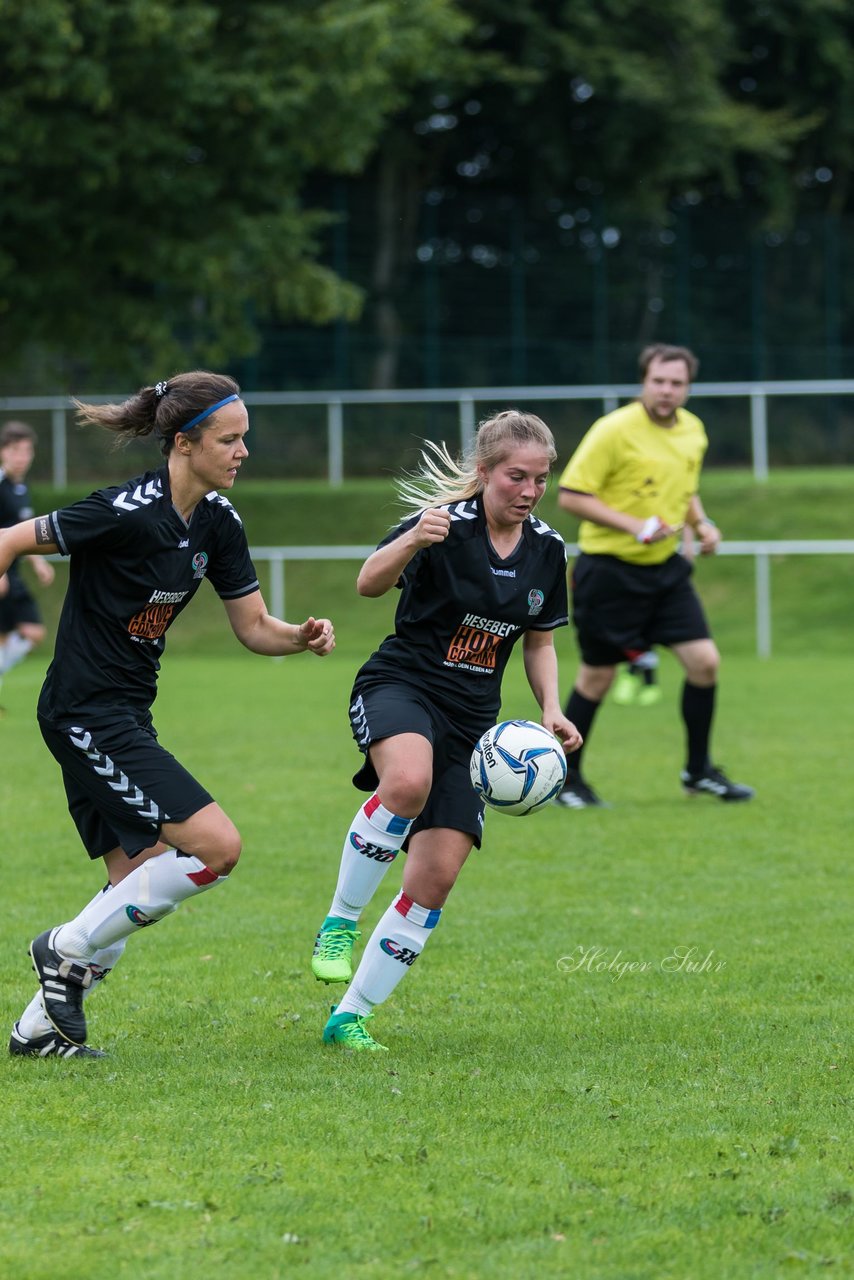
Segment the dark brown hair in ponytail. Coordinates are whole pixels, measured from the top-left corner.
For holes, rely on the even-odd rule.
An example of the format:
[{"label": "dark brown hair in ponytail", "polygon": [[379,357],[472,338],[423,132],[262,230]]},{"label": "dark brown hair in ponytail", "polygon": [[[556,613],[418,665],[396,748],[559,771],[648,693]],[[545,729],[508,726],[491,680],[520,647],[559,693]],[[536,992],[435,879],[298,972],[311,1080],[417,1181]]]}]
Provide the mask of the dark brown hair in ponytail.
[{"label": "dark brown hair in ponytail", "polygon": [[[240,395],[239,384],[230,376],[201,370],[177,374],[167,380],[143,388],[123,402],[116,404],[90,404],[74,399],[78,422],[98,424],[116,435],[116,446],[120,447],[131,440],[154,434],[158,440],[162,454],[167,457],[172,448],[175,436],[197,417],[227,397]],[[185,431],[189,438],[197,439],[209,421],[202,423]]]}]

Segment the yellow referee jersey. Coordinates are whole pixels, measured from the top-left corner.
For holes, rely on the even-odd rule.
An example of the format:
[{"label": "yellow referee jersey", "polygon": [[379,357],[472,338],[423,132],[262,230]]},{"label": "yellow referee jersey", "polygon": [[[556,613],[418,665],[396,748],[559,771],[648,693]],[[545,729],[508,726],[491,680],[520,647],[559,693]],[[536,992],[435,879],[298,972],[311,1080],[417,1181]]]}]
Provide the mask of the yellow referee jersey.
[{"label": "yellow referee jersey", "polygon": [[[585,435],[560,477],[559,487],[593,495],[616,510],[644,519],[654,515],[672,526],[683,524],[691,497],[697,492],[701,467],[708,443],[703,423],[694,414],[679,408],[672,427],[656,426],[640,401],[622,407],[598,419]],[[648,545],[641,544],[630,534],[583,520],[580,525],[578,542],[581,550],[593,554],[611,554],[631,563],[659,564],[675,552],[679,541],[676,536]]]}]

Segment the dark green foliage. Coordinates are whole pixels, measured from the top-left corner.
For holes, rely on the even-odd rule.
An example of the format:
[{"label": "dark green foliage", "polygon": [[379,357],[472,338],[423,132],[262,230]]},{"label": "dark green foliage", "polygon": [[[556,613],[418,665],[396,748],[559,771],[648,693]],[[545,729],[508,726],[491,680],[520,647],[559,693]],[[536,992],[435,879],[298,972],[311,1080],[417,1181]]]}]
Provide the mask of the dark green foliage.
[{"label": "dark green foliage", "polygon": [[[415,248],[452,263],[472,251],[516,266],[494,308],[515,307],[507,336],[519,381],[527,380],[518,293],[547,287],[548,280],[523,279],[524,218],[584,209],[591,225],[574,228],[584,249],[574,276],[562,283],[570,305],[597,334],[598,378],[607,376],[606,344],[633,341],[643,329],[645,302],[666,295],[667,265],[639,260],[632,270],[640,317],[626,308],[609,335],[603,315],[603,251],[583,236],[610,230],[600,215],[667,228],[678,207],[744,205],[748,227],[769,218],[782,227],[799,206],[842,213],[848,208],[852,134],[851,13],[837,0],[782,7],[700,0],[649,7],[630,0],[580,0],[521,6],[501,0],[320,0],[284,4],[197,0],[179,6],[159,0],[1,0],[5,36],[0,52],[0,363],[22,383],[52,388],[90,380],[138,382],[195,362],[232,365],[257,350],[260,332],[270,323],[338,324],[334,376],[348,373],[346,328],[367,297],[366,331],[373,345],[357,382],[391,386],[404,370],[408,381],[467,383],[466,369],[443,368],[433,347],[438,329],[465,329],[466,297],[445,292],[445,316],[429,277],[419,304],[428,318],[422,342],[404,305],[417,282]],[[468,246],[462,236],[468,212],[443,230],[418,223],[424,197],[459,201],[475,194],[506,201],[507,245],[490,236]],[[289,350],[265,384],[329,381],[328,356],[314,353],[326,376]],[[330,175],[358,187],[348,213],[371,236],[360,244],[325,234],[347,209]],[[811,339],[841,346],[830,298],[826,333],[813,323]],[[577,340],[556,313],[557,339]],[[684,338],[689,304],[684,300],[677,318]],[[506,339],[477,322],[494,346]],[[498,348],[485,368],[507,364]]]},{"label": "dark green foliage", "polygon": [[398,0],[363,5],[356,0],[288,3],[163,3],[158,0],[3,2],[1,10],[6,35],[0,47],[0,201],[3,211],[0,251],[0,346],[7,365],[36,344],[60,355],[64,369],[95,369],[105,376],[134,376],[191,362],[223,363],[254,347],[256,322],[266,316],[322,322],[357,311],[359,292],[317,262],[317,238],[328,214],[304,205],[300,188],[312,170],[353,174],[364,163],[388,114],[398,106],[416,67],[434,62],[461,26],[446,0],[419,4],[417,15]]}]

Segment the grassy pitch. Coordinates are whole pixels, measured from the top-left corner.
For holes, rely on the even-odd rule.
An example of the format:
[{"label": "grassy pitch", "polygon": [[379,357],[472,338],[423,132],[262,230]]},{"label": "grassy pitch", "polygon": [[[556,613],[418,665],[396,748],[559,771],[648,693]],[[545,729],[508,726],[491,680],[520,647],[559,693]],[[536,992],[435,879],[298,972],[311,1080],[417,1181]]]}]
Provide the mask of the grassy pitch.
[{"label": "grassy pitch", "polygon": [[[131,941],[120,967],[87,1003],[91,1041],[111,1051],[103,1062],[5,1061],[1,1270],[28,1280],[107,1274],[118,1277],[385,1277],[390,1274],[477,1277],[579,1276],[586,1280],[847,1275],[853,1190],[844,1035],[850,1012],[850,762],[843,748],[854,713],[848,657],[757,663],[749,654],[727,660],[717,732],[718,754],[733,775],[757,786],[756,801],[740,807],[680,795],[676,665],[663,660],[664,702],[653,709],[605,707],[590,756],[590,776],[614,808],[572,814],[552,808],[527,820],[488,815],[485,848],[470,859],[430,947],[374,1023],[390,1054],[349,1058],[319,1043],[331,995],[309,971],[312,937],[331,895],[343,833],[359,798],[347,782],[357,759],[345,718],[355,659],[345,646],[328,661],[178,654],[165,664],[157,721],[162,739],[210,788],[243,830],[245,853],[232,880]],[[79,850],[55,770],[33,722],[40,663],[31,658],[4,688],[2,798],[4,859],[3,1010],[9,1026],[35,988],[25,951],[31,936],[77,909],[97,887],[100,875]],[[506,683],[505,713],[533,714],[517,659]],[[400,883],[395,865],[366,915],[366,935]]]},{"label": "grassy pitch", "polygon": [[[304,1274],[316,1280],[421,1275],[495,1280],[754,1280],[851,1274],[850,1044],[852,744],[851,609],[854,569],[850,557],[792,558],[774,563],[774,659],[754,659],[752,563],[728,560],[698,564],[697,578],[724,655],[714,754],[734,777],[757,786],[756,801],[743,806],[681,796],[677,666],[662,658],[663,703],[651,709],[604,707],[588,756],[588,775],[613,808],[572,814],[553,808],[526,820],[488,814],[485,845],[464,870],[433,941],[373,1024],[391,1053],[356,1059],[322,1048],[319,1036],[334,993],[314,981],[308,964],[314,933],[330,901],[343,836],[359,798],[348,782],[358,760],[346,719],[354,669],[388,629],[394,600],[356,601],[351,563],[288,566],[288,617],[331,612],[340,644],[331,659],[264,660],[244,653],[225,632],[222,607],[206,592],[172,632],[155,715],[162,740],[209,788],[242,829],[245,855],[231,880],[131,941],[119,968],[87,1003],[91,1039],[111,1056],[92,1063],[6,1059],[3,1069],[0,1272],[24,1280],[72,1280],[105,1274],[120,1280],[274,1280]],[[34,655],[5,681],[0,736],[3,1015],[8,1028],[35,988],[25,948],[35,933],[77,911],[101,883],[68,819],[59,774],[39,738],[33,710],[45,662]],[[775,474],[767,487],[730,473],[708,475],[706,506],[731,538],[849,536],[851,474]],[[235,499],[254,543],[373,542],[394,518],[387,484],[351,486],[326,503],[323,488],[244,485]],[[516,654],[505,682],[505,715],[536,715]],[[396,864],[364,917],[366,937],[400,883]],[[564,691],[572,679],[576,652],[568,630],[558,637]],[[571,537],[549,494],[543,514]],[[51,626],[61,592],[45,597]]]}]

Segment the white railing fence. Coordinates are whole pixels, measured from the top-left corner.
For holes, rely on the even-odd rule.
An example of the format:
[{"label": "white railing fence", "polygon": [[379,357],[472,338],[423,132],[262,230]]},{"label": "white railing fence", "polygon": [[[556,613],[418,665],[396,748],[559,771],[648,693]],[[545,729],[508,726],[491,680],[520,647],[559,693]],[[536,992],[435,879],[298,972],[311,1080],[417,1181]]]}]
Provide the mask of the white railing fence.
[{"label": "white railing fence", "polygon": [[[761,658],[769,658],[772,652],[771,590],[771,557],[795,555],[854,555],[854,540],[771,540],[767,541],[734,541],[722,543],[717,554],[724,556],[753,556],[755,563],[755,620],[756,654]],[[372,546],[261,546],[252,549],[253,560],[270,563],[270,591],[268,605],[275,617],[286,618],[285,565],[288,561],[347,560],[363,560],[376,548]],[[577,545],[567,544],[570,555],[577,555]]]},{"label": "white railing fence", "polygon": [[[248,406],[326,406],[326,431],[327,479],[330,486],[339,486],[344,480],[344,457],[345,407],[358,405],[457,404],[460,448],[465,449],[474,437],[478,415],[478,405],[583,400],[600,402],[604,413],[637,396],[638,384],[609,385],[477,387],[421,390],[282,392],[244,392],[243,397]],[[694,397],[745,398],[749,403],[752,469],[756,481],[767,481],[769,468],[768,427],[768,401],[776,397],[854,395],[854,378],[806,381],[742,382],[697,382],[691,390]],[[52,426],[52,477],[55,488],[66,487],[68,471],[67,442],[68,415],[74,410],[69,396],[23,397],[0,397],[0,413],[50,411]],[[96,395],[82,397],[91,403],[124,399],[124,393],[110,396]]]}]

